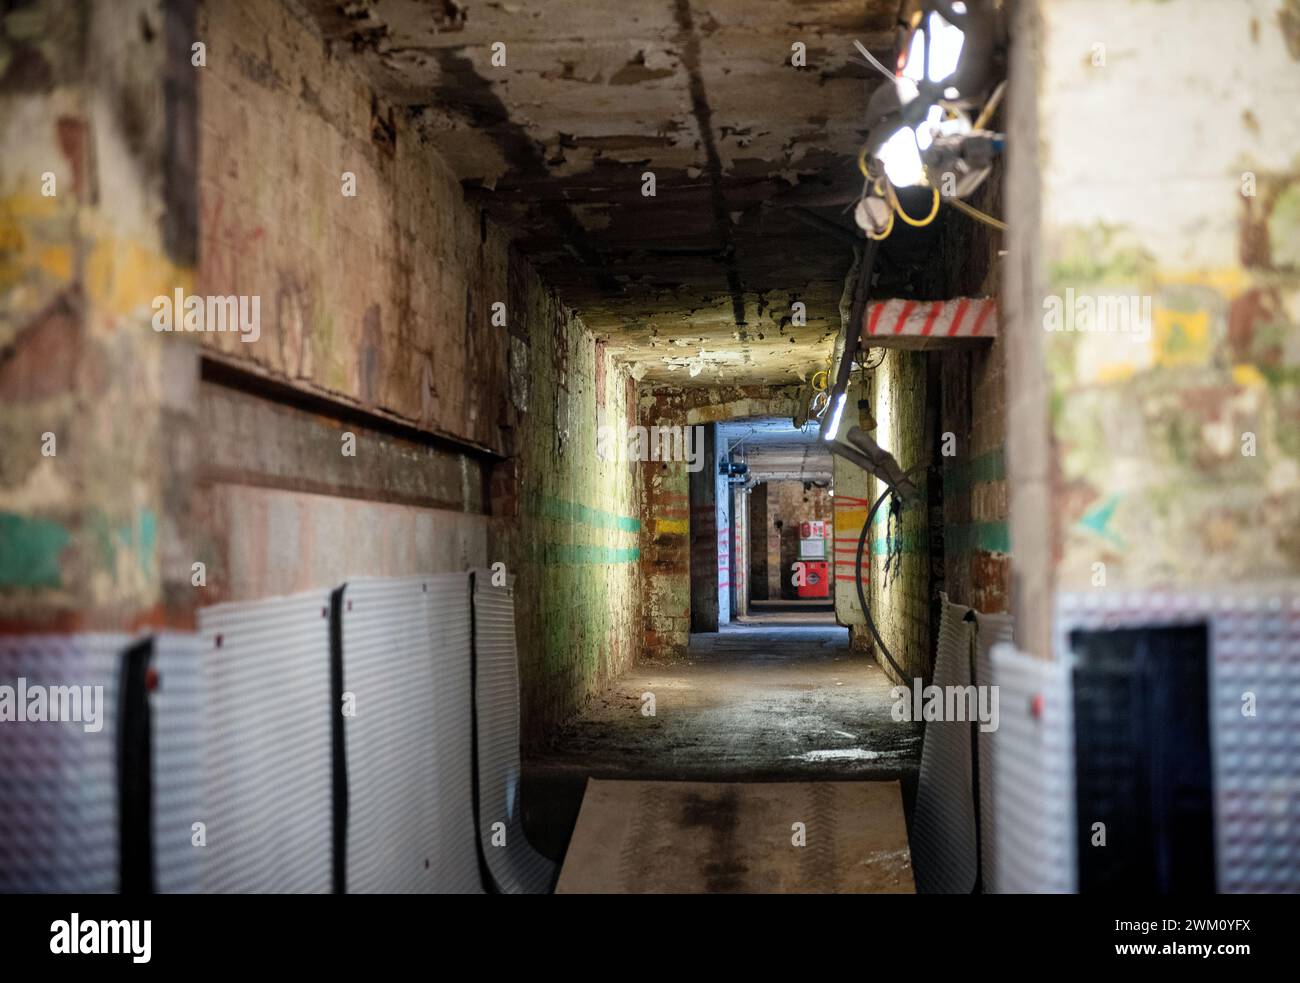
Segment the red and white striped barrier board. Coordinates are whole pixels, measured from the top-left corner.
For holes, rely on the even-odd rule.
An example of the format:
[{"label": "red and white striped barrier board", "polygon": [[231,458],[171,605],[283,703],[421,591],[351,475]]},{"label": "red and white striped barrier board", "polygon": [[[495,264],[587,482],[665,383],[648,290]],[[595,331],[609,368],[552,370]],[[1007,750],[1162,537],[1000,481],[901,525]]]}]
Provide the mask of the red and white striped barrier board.
[{"label": "red and white striped barrier board", "polygon": [[869,304],[864,316],[864,337],[980,337],[995,337],[997,333],[997,302],[995,298],[959,298],[945,301],[914,301],[891,299]]}]

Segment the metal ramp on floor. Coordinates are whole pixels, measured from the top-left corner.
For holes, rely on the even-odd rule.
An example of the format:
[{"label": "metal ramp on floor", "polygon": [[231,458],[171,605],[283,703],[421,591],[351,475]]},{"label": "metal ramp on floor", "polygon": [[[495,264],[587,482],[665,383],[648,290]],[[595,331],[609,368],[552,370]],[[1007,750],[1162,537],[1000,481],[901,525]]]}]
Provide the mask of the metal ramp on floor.
[{"label": "metal ramp on floor", "polygon": [[900,786],[897,782],[732,783],[614,781],[589,780],[556,893],[914,893],[914,887]]}]

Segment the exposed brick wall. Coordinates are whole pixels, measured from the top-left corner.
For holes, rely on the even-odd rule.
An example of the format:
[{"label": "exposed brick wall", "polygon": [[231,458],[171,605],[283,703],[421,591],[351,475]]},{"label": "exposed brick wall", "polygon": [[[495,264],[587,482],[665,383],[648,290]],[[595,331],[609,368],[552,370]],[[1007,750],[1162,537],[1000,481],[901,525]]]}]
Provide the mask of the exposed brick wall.
[{"label": "exposed brick wall", "polygon": [[[769,501],[768,545],[769,553],[775,553],[779,579],[779,596],[788,599],[797,597],[797,591],[793,583],[792,573],[793,563],[799,559],[800,522],[812,520],[824,520],[827,524],[828,543],[833,543],[833,499],[828,489],[815,486],[806,489],[801,481],[783,480],[767,482]],[[782,526],[778,531],[776,521],[781,521]]]},{"label": "exposed brick wall", "polygon": [[[335,58],[288,5],[235,3],[205,6],[200,30],[210,49],[203,85],[199,282],[202,292],[261,295],[262,339],[249,345],[227,335],[202,339],[225,359],[287,384],[457,442],[463,447],[450,500],[387,517],[392,505],[352,504],[347,513],[376,540],[365,551],[337,549],[327,575],[412,572],[406,568],[463,569],[502,560],[515,577],[524,741],[535,746],[632,660],[639,647],[639,513],[632,469],[627,463],[597,459],[597,427],[634,417],[635,386],[477,208],[467,203],[449,168],[350,66]],[[337,501],[297,497],[279,506],[281,515],[328,543],[322,517],[339,514]],[[355,175],[356,197],[343,195],[344,171]],[[225,523],[213,535],[238,537],[239,524]],[[505,325],[492,324],[495,304],[505,305]],[[476,447],[502,456],[494,463],[473,451]],[[246,545],[230,541],[226,553],[246,553]],[[430,467],[411,456],[410,468]]]},{"label": "exposed brick wall", "polygon": [[[249,343],[232,334],[198,335],[205,357],[323,401],[307,423],[248,403],[251,422],[219,410],[206,417],[196,498],[198,552],[211,566],[213,590],[198,603],[258,597],[336,584],[350,577],[462,570],[488,563],[483,449],[507,454],[507,328],[491,324],[492,303],[509,301],[506,236],[470,206],[438,154],[380,100],[353,66],[331,56],[314,29],[288,4],[235,2],[201,5],[196,35],[206,44],[206,66],[193,70],[200,89],[196,294],[257,296],[260,303],[260,338]],[[390,421],[457,442],[432,454],[383,430]],[[341,457],[338,439],[343,428],[356,434],[356,457]],[[374,424],[339,424],[328,415],[361,410]],[[345,194],[345,173],[355,180],[355,196]],[[224,405],[225,398],[209,392],[206,405]]]},{"label": "exposed brick wall", "polygon": [[[876,625],[894,658],[910,677],[928,675],[931,659],[931,618],[932,614],[930,548],[927,509],[918,505],[892,513],[888,498],[877,514],[871,531],[872,563],[869,602]],[[874,374],[874,414],[879,423],[874,439],[892,453],[905,470],[930,459],[931,449],[927,444],[927,353],[890,349]],[[884,487],[873,478],[869,500],[874,501]],[[925,471],[913,477],[926,490]]]},{"label": "exposed brick wall", "polygon": [[941,448],[943,434],[952,433],[952,456],[939,455],[943,471],[944,587],[951,600],[987,612],[1010,611],[1011,569],[1005,455],[1006,410],[1003,343],[999,339],[990,346],[949,350],[942,353],[942,389]]},{"label": "exposed brick wall", "polygon": [[679,464],[663,462],[644,462],[641,466],[642,496],[642,605],[645,652],[659,656],[683,655],[690,630],[690,544],[691,510],[687,469]]},{"label": "exposed brick wall", "polygon": [[[639,471],[642,490],[642,611],[646,655],[652,658],[674,658],[686,654],[691,626],[691,524],[695,518],[691,515],[686,466],[681,462],[645,462]],[[639,419],[642,426],[681,426],[712,423],[722,420],[766,416],[793,416],[802,407],[797,386],[766,387],[706,386],[682,388],[660,386],[653,388],[645,387],[639,397]],[[716,520],[711,504],[703,521]],[[716,528],[711,535],[716,543]]]}]

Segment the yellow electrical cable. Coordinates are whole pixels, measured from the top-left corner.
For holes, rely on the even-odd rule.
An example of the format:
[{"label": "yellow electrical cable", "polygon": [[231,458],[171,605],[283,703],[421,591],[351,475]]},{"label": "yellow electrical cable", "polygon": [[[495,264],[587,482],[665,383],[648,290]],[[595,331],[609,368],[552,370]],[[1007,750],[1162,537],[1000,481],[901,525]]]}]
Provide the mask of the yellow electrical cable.
[{"label": "yellow electrical cable", "polygon": [[997,87],[988,102],[978,116],[971,128],[972,132],[980,130],[989,122],[1001,101],[1007,84],[1005,78]]},{"label": "yellow electrical cable", "polygon": [[[883,178],[872,179],[866,165],[867,147],[864,145],[858,156],[858,165],[865,178],[871,183],[876,196],[885,197],[882,186],[885,182]],[[885,239],[891,234],[894,222],[893,215],[891,210],[888,223],[880,234],[874,234],[868,229],[863,230],[869,239],[879,241]]]},{"label": "yellow electrical cable", "polygon": [[914,219],[903,210],[892,184],[887,184],[891,204],[895,212],[908,224],[914,227],[924,227],[929,225],[935,218],[939,210],[940,200],[938,187],[932,187],[933,196],[931,212],[923,219]]},{"label": "yellow electrical cable", "polygon": [[[812,389],[818,392],[823,391],[827,388],[829,374],[828,370],[823,369],[815,372],[812,378],[811,383]],[[817,384],[820,376],[821,384]]]},{"label": "yellow electrical cable", "polygon": [[1008,230],[1007,224],[998,219],[979,210],[956,197],[947,198],[948,203],[969,216],[1004,232]]},{"label": "yellow electrical cable", "polygon": [[892,232],[894,225],[894,215],[892,209],[888,214],[888,223],[879,235],[874,234],[869,230],[864,230],[868,238],[878,241],[888,238]]}]

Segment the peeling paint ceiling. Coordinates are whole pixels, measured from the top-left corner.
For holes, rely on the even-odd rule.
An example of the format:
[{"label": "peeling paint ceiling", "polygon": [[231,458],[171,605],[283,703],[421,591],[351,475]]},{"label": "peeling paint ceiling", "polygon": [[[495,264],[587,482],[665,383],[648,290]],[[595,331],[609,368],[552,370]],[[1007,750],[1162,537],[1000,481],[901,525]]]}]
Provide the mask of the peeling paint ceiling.
[{"label": "peeling paint ceiling", "polygon": [[[510,231],[542,276],[638,378],[679,384],[789,382],[827,364],[840,321],[839,306],[854,231],[846,205],[859,187],[854,158],[863,138],[861,117],[873,78],[853,49],[854,37],[885,58],[892,52],[896,0],[693,0],[625,4],[596,0],[476,3],[454,0],[307,0],[306,7],[329,43],[357,58],[379,94],[400,107],[451,166],[470,195]],[[790,64],[796,41],[806,46],[806,68]],[[842,227],[844,236],[817,224],[820,218]],[[795,302],[806,305],[806,324],[798,323]],[[655,195],[642,194],[652,173]]]}]

